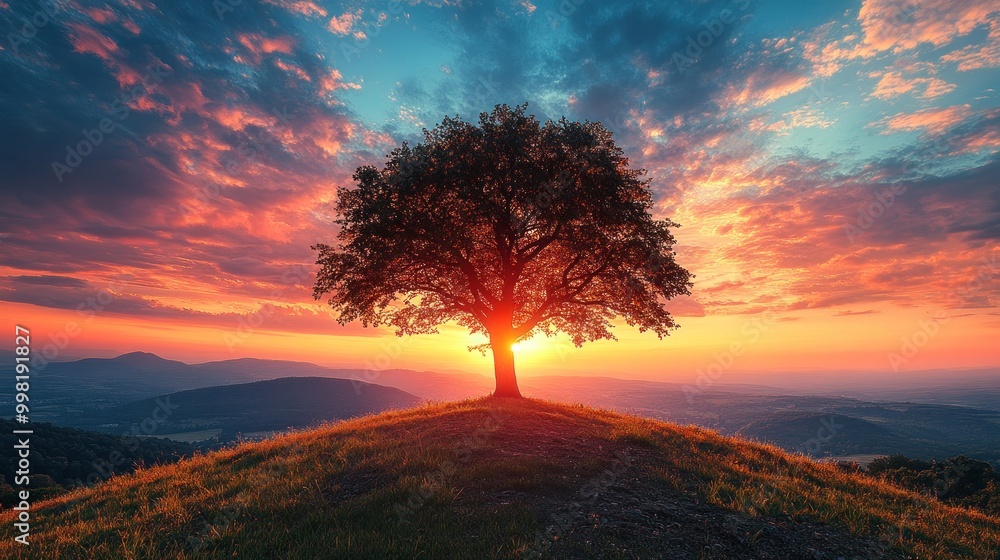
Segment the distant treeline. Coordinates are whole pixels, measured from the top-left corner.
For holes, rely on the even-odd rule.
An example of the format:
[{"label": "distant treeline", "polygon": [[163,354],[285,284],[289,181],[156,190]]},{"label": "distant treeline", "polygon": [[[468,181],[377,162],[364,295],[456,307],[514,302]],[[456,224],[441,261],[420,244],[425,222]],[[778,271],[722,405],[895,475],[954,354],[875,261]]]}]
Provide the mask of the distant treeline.
[{"label": "distant treeline", "polygon": [[892,482],[899,486],[935,497],[947,504],[979,510],[990,515],[1000,516],[1000,475],[989,462],[969,458],[961,455],[940,461],[927,461],[906,457],[902,453],[889,456],[876,458],[865,468],[860,468],[855,464],[841,464],[847,468],[863,472],[871,476]]},{"label": "distant treeline", "polygon": [[193,453],[193,447],[187,444],[162,439],[115,435],[54,426],[48,423],[32,424],[33,434],[16,436],[12,432],[26,427],[7,419],[0,419],[0,448],[7,450],[0,457],[0,504],[6,507],[13,504],[19,457],[13,450],[18,438],[29,438],[30,486],[32,498],[36,500],[55,495],[75,486],[96,484],[112,476],[131,472],[140,466],[174,462]]}]

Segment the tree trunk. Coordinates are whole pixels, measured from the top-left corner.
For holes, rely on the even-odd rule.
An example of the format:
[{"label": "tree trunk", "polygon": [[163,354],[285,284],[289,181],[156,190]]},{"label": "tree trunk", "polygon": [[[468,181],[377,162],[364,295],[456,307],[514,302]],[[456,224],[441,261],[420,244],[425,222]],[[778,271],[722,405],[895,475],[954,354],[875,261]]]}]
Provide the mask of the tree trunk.
[{"label": "tree trunk", "polygon": [[512,346],[515,339],[509,335],[491,335],[491,344],[494,360],[496,382],[495,397],[521,398],[516,379]]}]

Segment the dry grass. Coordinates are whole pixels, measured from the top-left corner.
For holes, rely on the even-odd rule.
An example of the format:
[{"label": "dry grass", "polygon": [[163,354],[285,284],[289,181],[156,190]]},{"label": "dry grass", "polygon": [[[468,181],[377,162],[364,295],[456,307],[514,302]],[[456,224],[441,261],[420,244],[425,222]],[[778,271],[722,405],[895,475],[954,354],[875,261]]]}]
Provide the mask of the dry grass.
[{"label": "dry grass", "polygon": [[582,482],[608,468],[615,448],[636,449],[649,476],[714,504],[751,515],[840,525],[858,536],[873,536],[919,558],[996,558],[1000,551],[1000,520],[966,510],[945,506],[922,496],[780,451],[774,447],[723,437],[708,430],[673,425],[589,408],[531,400],[519,402],[487,398],[411,409],[361,418],[144,470],[33,506],[31,547],[14,544],[11,512],[0,515],[3,531],[0,558],[216,558],[517,558],[530,546],[546,521],[522,501],[496,498],[500,491],[572,493]]}]

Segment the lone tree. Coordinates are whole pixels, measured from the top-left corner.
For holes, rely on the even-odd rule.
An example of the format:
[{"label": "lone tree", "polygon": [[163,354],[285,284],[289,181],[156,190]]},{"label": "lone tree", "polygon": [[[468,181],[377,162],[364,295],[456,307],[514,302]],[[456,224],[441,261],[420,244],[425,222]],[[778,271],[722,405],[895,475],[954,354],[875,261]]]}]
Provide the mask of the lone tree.
[{"label": "lone tree", "polygon": [[672,220],[654,220],[650,213],[653,201],[644,170],[632,168],[601,123],[561,121],[540,123],[526,112],[527,104],[512,109],[504,104],[481,116],[478,125],[447,117],[433,130],[424,132],[424,142],[412,147],[404,143],[389,154],[384,169],[362,165],[353,176],[358,188],[339,188],[337,204],[340,246],[314,245],[321,266],[314,289],[316,300],[328,293],[341,325],[359,319],[364,326],[392,325],[398,336],[437,332],[438,325],[450,320],[487,336],[494,359],[497,397],[520,397],[514,370],[513,343],[541,334],[567,333],[576,346],[598,339],[614,339],[611,320],[619,316],[641,331],[652,330],[661,338],[677,325],[660,300],[689,293],[691,275],[674,261]]}]

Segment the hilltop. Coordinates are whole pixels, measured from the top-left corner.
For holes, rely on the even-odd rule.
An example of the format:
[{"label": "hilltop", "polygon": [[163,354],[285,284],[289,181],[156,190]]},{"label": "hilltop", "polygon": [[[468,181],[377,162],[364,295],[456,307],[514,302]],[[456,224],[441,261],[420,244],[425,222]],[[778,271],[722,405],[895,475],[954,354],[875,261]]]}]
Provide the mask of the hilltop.
[{"label": "hilltop", "polygon": [[721,436],[714,432],[583,407],[532,400],[514,401],[486,398],[378,414],[199,456],[170,465],[149,468],[33,506],[31,547],[13,544],[12,515],[1,514],[0,556],[10,558],[494,558],[908,558],[995,558],[1000,550],[1000,519],[944,505],[926,497],[761,444]]}]

